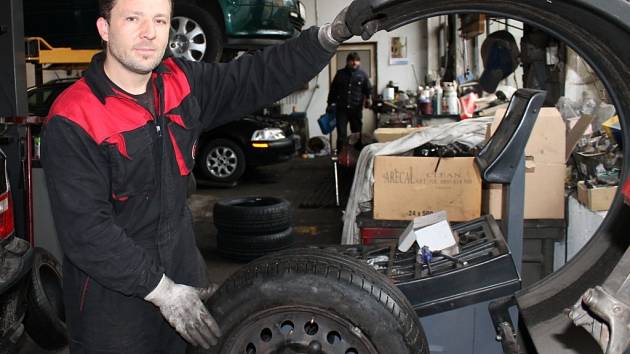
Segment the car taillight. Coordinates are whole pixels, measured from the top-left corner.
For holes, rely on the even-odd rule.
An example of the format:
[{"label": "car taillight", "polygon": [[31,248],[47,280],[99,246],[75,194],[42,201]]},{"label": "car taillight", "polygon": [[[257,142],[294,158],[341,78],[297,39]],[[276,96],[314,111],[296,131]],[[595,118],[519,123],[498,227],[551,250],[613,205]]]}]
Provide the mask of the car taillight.
[{"label": "car taillight", "polygon": [[14,221],[13,205],[11,197],[10,190],[0,195],[0,240],[7,238],[14,233],[15,226]]}]

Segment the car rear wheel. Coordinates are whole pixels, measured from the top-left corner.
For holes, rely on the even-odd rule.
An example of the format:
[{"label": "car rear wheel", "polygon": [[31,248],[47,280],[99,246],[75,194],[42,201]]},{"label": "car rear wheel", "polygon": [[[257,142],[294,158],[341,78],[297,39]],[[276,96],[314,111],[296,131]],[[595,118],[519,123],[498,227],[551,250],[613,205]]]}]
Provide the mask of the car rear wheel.
[{"label": "car rear wheel", "polygon": [[244,173],[246,165],[245,156],[241,147],[233,141],[226,139],[215,139],[208,142],[203,149],[200,156],[201,160],[199,166],[200,172],[202,176],[214,182],[225,183],[231,183],[237,181]]},{"label": "car rear wheel", "polygon": [[183,5],[175,7],[174,16],[171,21],[171,32],[168,46],[171,53],[175,57],[193,61],[217,62],[221,57],[223,48],[223,32],[219,26],[217,20],[204,10],[190,5]]}]

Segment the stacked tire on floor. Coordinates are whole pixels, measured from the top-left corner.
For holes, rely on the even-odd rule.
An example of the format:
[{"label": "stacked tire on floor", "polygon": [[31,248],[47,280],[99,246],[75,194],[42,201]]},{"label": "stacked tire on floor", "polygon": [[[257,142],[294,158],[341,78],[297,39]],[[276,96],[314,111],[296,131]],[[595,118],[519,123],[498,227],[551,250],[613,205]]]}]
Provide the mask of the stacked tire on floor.
[{"label": "stacked tire on floor", "polygon": [[286,200],[274,197],[240,197],[221,200],[214,205],[214,224],[218,231],[217,238],[218,250],[226,257],[238,260],[248,261],[269,253],[285,249],[292,245],[294,238],[292,232],[290,203]]},{"label": "stacked tire on floor", "polygon": [[65,320],[62,286],[62,272],[61,265],[52,254],[41,248],[34,248],[34,257],[28,292],[28,307],[24,321],[25,328],[30,337],[42,348],[48,350],[56,350],[65,347],[68,342],[68,335]]}]

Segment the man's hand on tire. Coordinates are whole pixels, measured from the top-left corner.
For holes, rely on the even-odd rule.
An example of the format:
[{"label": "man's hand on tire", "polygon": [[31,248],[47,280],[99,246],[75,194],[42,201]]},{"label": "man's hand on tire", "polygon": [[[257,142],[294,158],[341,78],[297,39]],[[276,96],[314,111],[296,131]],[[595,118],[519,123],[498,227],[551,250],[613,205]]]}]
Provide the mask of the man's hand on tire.
[{"label": "man's hand on tire", "polygon": [[331,52],[335,51],[338,45],[356,35],[360,35],[363,40],[368,40],[373,34],[379,30],[379,23],[374,14],[368,0],[354,0],[350,5],[342,10],[335,18],[331,24],[326,24],[320,28],[318,36],[320,42],[324,48]]},{"label": "man's hand on tire", "polygon": [[195,346],[201,346],[207,350],[211,345],[216,345],[221,334],[220,328],[217,323],[207,310],[202,301],[207,299],[216,291],[217,287],[214,283],[207,288],[202,289],[174,283],[173,281],[164,275],[156,288],[144,298],[158,307],[164,317],[186,341]]}]

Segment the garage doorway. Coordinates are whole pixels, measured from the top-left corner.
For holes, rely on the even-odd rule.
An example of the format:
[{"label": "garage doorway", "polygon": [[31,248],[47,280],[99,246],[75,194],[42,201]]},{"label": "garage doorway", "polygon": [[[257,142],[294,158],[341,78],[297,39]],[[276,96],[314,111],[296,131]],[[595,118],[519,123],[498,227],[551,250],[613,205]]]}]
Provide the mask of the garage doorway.
[{"label": "garage doorway", "polygon": [[[377,68],[377,42],[365,42],[363,43],[354,43],[342,44],[339,46],[335,55],[331,60],[329,67],[329,82],[331,85],[337,71],[345,67],[347,55],[352,52],[357,52],[361,60],[361,69],[367,73],[373,88],[372,94],[372,98],[374,97],[378,87]],[[370,109],[363,109],[363,123],[362,132],[372,135],[376,127],[376,121],[374,112]],[[332,137],[332,142],[336,142],[336,129]]]}]

